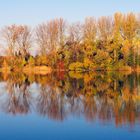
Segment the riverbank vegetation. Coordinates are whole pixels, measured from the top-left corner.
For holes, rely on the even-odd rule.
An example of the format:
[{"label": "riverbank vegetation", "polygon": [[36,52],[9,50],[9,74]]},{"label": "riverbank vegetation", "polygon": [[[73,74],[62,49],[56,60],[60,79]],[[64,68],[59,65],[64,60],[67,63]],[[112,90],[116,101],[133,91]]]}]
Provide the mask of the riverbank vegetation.
[{"label": "riverbank vegetation", "polygon": [[69,24],[68,22],[61,18],[42,23],[33,29],[25,25],[16,25],[6,26],[1,29],[1,43],[0,48],[4,50],[3,56],[0,57],[0,71],[4,72],[7,71],[42,71],[47,71],[58,70],[63,71],[67,70],[76,71],[112,70],[116,70],[139,71],[140,69],[140,14],[136,14],[130,13],[126,14],[116,13],[111,17],[101,17],[97,19],[93,17],[89,17],[85,19],[85,21],[81,23],[79,22]]}]

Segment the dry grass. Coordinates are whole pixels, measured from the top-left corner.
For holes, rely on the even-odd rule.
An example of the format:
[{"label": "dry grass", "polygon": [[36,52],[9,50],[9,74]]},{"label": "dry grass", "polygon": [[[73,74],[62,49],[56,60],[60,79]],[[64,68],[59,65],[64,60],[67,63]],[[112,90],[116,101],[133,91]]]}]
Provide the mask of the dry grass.
[{"label": "dry grass", "polygon": [[30,67],[32,66],[28,66],[23,68],[23,73],[30,74],[36,74],[43,75],[50,74],[52,72],[52,68],[51,67],[43,66],[38,66]]},{"label": "dry grass", "polygon": [[10,73],[11,71],[10,67],[2,67],[1,69],[0,67],[0,72],[5,73]]}]

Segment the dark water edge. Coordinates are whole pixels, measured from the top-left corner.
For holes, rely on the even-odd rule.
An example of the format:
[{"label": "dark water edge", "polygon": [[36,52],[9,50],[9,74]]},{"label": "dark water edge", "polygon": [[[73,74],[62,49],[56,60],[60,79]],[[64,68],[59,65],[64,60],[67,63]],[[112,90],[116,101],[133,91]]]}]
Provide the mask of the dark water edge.
[{"label": "dark water edge", "polygon": [[48,139],[55,140],[64,140],[81,139],[79,140],[95,139],[104,140],[102,139],[117,140],[125,140],[123,139],[131,140],[140,139],[140,74],[112,73],[68,73],[60,72],[49,75],[39,76],[14,73],[7,75],[0,74],[0,139],[5,140],[17,139],[22,140],[28,139],[39,140],[44,140]]}]

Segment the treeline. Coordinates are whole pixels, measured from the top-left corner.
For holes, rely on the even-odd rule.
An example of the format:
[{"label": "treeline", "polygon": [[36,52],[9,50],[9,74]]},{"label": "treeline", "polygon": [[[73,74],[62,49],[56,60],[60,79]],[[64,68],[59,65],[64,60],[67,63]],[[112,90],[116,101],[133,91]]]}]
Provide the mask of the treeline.
[{"label": "treeline", "polygon": [[[4,27],[1,31],[1,37],[2,41],[1,43],[1,47],[5,48],[5,52],[6,56],[0,58],[0,66],[3,67],[8,66],[12,69],[21,67],[21,68],[29,65],[32,66],[49,66],[55,69],[66,70],[64,69],[84,71],[82,70],[123,70],[134,69],[139,68],[140,64],[140,14],[129,13],[127,14],[115,13],[113,17],[101,17],[97,19],[93,17],[87,17],[83,23],[78,22],[76,23],[69,24],[62,18],[53,20],[40,24],[36,28],[32,29],[25,25],[13,25]],[[33,56],[33,50],[37,50],[36,56]]]}]

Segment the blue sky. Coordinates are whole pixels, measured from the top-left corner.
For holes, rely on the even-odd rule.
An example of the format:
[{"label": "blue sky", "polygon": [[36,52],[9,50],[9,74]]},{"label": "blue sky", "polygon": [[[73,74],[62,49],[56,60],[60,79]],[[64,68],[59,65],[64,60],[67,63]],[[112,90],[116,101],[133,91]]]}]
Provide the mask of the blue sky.
[{"label": "blue sky", "polygon": [[71,22],[76,21],[81,21],[87,16],[93,16],[98,17],[104,15],[111,15],[116,12],[119,11],[125,13],[129,12],[140,13],[140,0],[0,0],[0,26],[11,24],[25,24],[33,26],[45,21],[58,17],[62,17]]}]

